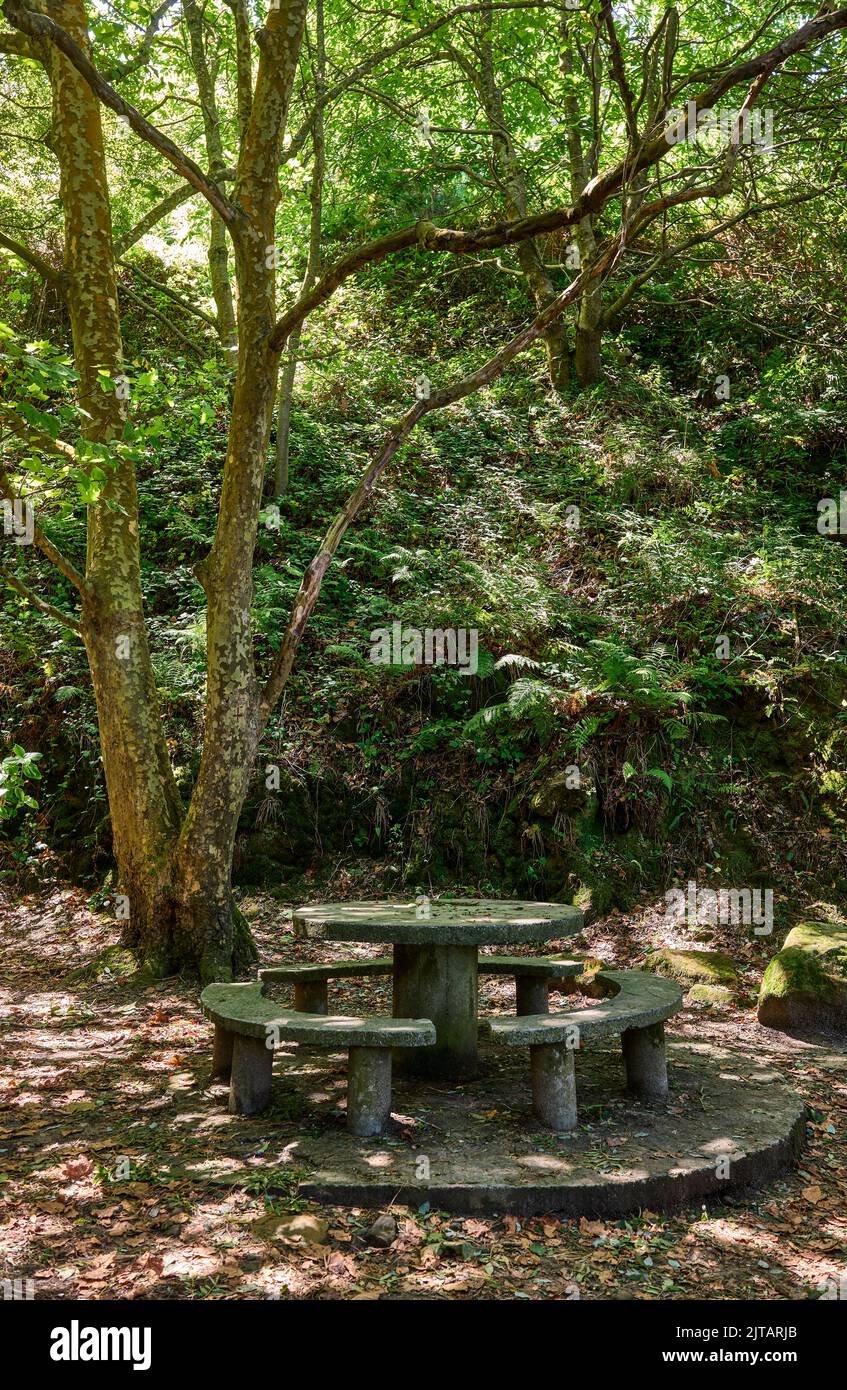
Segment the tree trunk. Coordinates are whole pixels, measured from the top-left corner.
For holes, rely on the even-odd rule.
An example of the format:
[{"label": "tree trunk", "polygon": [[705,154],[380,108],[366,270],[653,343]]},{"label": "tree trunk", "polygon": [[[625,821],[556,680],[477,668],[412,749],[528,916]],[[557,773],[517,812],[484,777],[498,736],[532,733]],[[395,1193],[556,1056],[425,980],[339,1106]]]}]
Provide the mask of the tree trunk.
[{"label": "tree trunk", "polygon": [[[300,293],[305,293],[316,280],[320,267],[321,235],[325,165],[325,134],[323,109],[321,103],[325,90],[325,44],[323,0],[316,0],[315,9],[317,64],[315,74],[316,113],[312,124],[313,162],[310,189],[310,230],[307,263]],[[302,334],[302,325],[298,325],[288,340],[287,355],[280,386],[276,422],[275,487],[277,497],[285,496],[289,487],[290,435],[290,422],[298,357]]]},{"label": "tree trunk", "polygon": [[225,227],[218,214],[212,210],[208,260],[210,281],[216,308],[216,319],[219,337],[223,348],[233,351],[237,345],[237,330],[229,268],[229,251]]},{"label": "tree trunk", "polygon": [[[259,739],[259,705],[251,626],[252,564],[279,359],[266,345],[274,323],[274,284],[267,251],[273,245],[279,151],[304,21],[306,0],[284,0],[268,17],[253,108],[239,166],[236,196],[245,216],[235,237],[241,343],[216,538],[202,576],[207,596],[207,694],[203,748],[197,781],[185,816],[170,764],[145,629],[140,575],[138,506],[133,459],[126,453],[113,453],[101,495],[89,509],[86,571],[81,624],[92,673],[120,890],[130,900],[126,939],[161,970],[195,967],[204,979],[226,979],[256,957],[245,922],[233,908],[230,885],[235,833]],[[66,56],[53,48],[49,58],[66,235],[66,277],[84,437],[106,446],[122,436],[128,411],[122,395],[103,387],[99,373],[124,376],[109,198],[98,97]],[[85,50],[89,48],[84,0],[61,0],[55,18]]]},{"label": "tree trunk", "polygon": [[[560,20],[561,49],[560,54],[560,68],[565,80],[565,109],[568,120],[568,144],[572,201],[576,202],[597,172],[597,155],[600,145],[599,133],[595,125],[590,158],[587,153],[582,134],[582,116],[574,76],[578,46],[573,36],[574,15],[563,9]],[[601,378],[602,291],[595,282],[580,297],[576,323],[573,371],[578,387],[583,388],[596,384]],[[586,216],[578,223],[574,234],[581,269],[588,269],[598,254],[592,216]],[[593,108],[596,112],[600,94],[598,73],[592,67],[592,82],[594,89]]]},{"label": "tree trunk", "polygon": [[568,391],[572,383],[572,355],[568,341],[568,331],[565,322],[560,322],[551,326],[543,336],[543,340],[546,351],[548,372],[551,385],[556,392],[562,394]]},{"label": "tree trunk", "polygon": [[601,322],[602,308],[600,291],[591,289],[581,297],[576,330],[574,368],[579,387],[584,388],[594,385],[601,380],[602,373],[601,354],[602,332]]},{"label": "tree trunk", "polygon": [[[492,149],[496,168],[503,187],[506,215],[511,221],[526,217],[528,209],[525,173],[519,162],[513,140],[506,124],[502,92],[496,81],[492,41],[493,10],[487,8],[481,16],[479,49],[480,65],[478,72],[469,65],[462,64],[474,83],[492,133]],[[517,258],[537,309],[544,309],[556,296],[556,290],[551,277],[544,264],[540,248],[534,237],[519,243],[516,249]],[[557,392],[564,392],[571,383],[571,353],[568,340],[567,326],[561,322],[552,324],[542,335],[547,357],[548,374],[551,386]]]},{"label": "tree trunk", "polygon": [[[146,633],[141,590],[136,483],[132,460],[115,454],[100,496],[88,512],[86,587],[82,609],[82,630],[92,674],[119,882],[130,903],[127,937],[133,941],[152,924],[150,954],[167,956],[155,914],[148,908],[168,874],[168,856],[177,836],[182,810],[165,743]],[[99,101],[66,57],[52,49],[49,64],[61,174],[61,194],[65,220],[65,269],[84,438],[107,446],[122,434],[126,417],[126,402],[102,385],[97,371],[106,368],[113,380],[123,374],[123,363],[109,203]],[[64,0],[55,17],[84,47],[88,46],[86,16],[81,0]]]},{"label": "tree trunk", "polygon": [[308,0],[284,0],[268,13],[249,124],[242,145],[233,201],[246,215],[232,230],[238,286],[238,362],[215,540],[201,576],[207,597],[207,687],[202,754],[197,779],[175,852],[174,887],[177,915],[174,940],[178,955],[196,965],[203,979],[227,979],[253,956],[249,934],[233,912],[229,885],[235,834],[258,744],[260,728],[259,687],[255,671],[251,609],[253,594],[252,566],[277,383],[279,354],[268,347],[275,319],[274,243],[280,149]]},{"label": "tree trunk", "polygon": [[[225,163],[215,88],[215,73],[210,67],[206,50],[203,12],[194,0],[184,0],[183,11],[188,32],[190,57],[197,83],[203,121],[208,165],[213,179],[220,179]],[[225,226],[220,216],[213,209],[211,216],[208,261],[211,288],[216,307],[218,332],[223,347],[232,351],[237,342],[236,320],[229,269],[229,248]]]},{"label": "tree trunk", "polygon": [[297,363],[301,337],[301,329],[299,325],[292,334],[287,345],[288,357],[281,377],[276,416],[275,481],[275,493],[277,497],[283,497],[288,493],[290,468],[290,422]]}]

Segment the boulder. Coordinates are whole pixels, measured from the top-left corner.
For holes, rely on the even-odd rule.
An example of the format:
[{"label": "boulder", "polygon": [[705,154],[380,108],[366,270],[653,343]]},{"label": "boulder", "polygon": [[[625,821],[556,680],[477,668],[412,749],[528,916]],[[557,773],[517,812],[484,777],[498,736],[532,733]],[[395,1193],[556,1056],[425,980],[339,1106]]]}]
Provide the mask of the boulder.
[{"label": "boulder", "polygon": [[729,957],[719,951],[691,950],[680,950],[667,948],[648,955],[644,963],[645,969],[672,979],[688,989],[697,984],[733,987],[738,983],[737,971]]},{"label": "boulder", "polygon": [[712,1008],[724,1008],[731,1007],[735,1001],[732,990],[728,986],[722,985],[699,983],[692,986],[687,995],[687,1000],[692,1003],[699,1003]]},{"label": "boulder", "polygon": [[573,815],[584,808],[591,799],[593,791],[575,767],[568,769],[559,769],[551,773],[535,790],[530,801],[531,809],[537,814],[547,818],[553,817],[558,813],[563,812]]},{"label": "boulder", "polygon": [[847,925],[807,922],[795,926],[787,937],[782,948],[767,966],[761,984],[757,1011],[760,1024],[770,1028],[799,1032],[832,1031],[847,1032]]}]

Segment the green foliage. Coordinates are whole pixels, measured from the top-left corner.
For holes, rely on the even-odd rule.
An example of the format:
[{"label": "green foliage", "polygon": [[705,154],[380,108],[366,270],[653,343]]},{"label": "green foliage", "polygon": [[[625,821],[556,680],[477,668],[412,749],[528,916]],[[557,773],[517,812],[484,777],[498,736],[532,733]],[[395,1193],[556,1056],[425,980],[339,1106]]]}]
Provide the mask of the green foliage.
[{"label": "green foliage", "polygon": [[[744,221],[660,268],[603,339],[605,379],[594,391],[553,396],[540,349],[520,358],[489,388],[422,422],[346,538],[326,580],[280,712],[262,749],[241,832],[256,832],[265,761],[277,760],[291,778],[282,812],[259,822],[273,871],[355,849],[381,856],[392,874],[458,872],[565,893],[586,876],[613,895],[668,867],[653,852],[670,827],[698,864],[723,835],[762,820],[756,789],[824,825],[840,847],[846,819],[839,773],[847,748],[844,550],[816,532],[816,501],[845,485],[844,204],[836,188],[827,197]],[[119,290],[130,400],[125,434],[106,448],[85,443],[65,308],[10,251],[0,253],[7,326],[0,327],[0,402],[78,452],[77,462],[4,438],[4,465],[38,502],[46,533],[82,565],[86,514],[121,454],[137,464],[143,577],[160,711],[181,790],[189,790],[202,737],[206,631],[205,598],[196,573],[215,537],[233,367],[207,320],[188,315],[159,285],[211,312],[207,206],[194,197],[125,255]],[[306,322],[292,408],[292,482],[286,498],[265,504],[256,537],[252,621],[261,672],[277,646],[304,570],[422,372],[438,387],[480,365],[528,319],[533,302],[510,249],[460,258],[413,253],[367,268]],[[329,104],[321,260],[327,266],[361,242],[425,216],[451,227],[501,220],[504,194],[467,66],[479,50],[479,15],[435,33],[408,60],[390,61]],[[18,755],[19,737],[44,753],[41,811],[52,841],[95,876],[108,866],[108,830],[92,695],[80,645],[14,591],[4,591],[0,732],[16,749],[3,765],[3,818],[31,809],[37,754]],[[779,158],[746,159],[732,195],[683,207],[620,256],[603,297],[607,308],[653,254],[741,211],[753,193],[765,202],[811,186],[821,169],[843,165],[839,36],[822,55],[790,63],[768,85],[781,126]],[[522,8],[493,11],[493,59],[532,211],[570,200],[569,137],[595,137],[590,83],[563,62],[558,12]],[[8,133],[15,153],[0,182],[0,223],[59,266],[63,233],[43,76],[35,65],[10,64]],[[154,39],[154,57],[119,78],[126,99],[174,124],[183,148],[207,168],[203,122],[177,14]],[[174,185],[158,156],[104,109],[115,232],[119,238]],[[393,624],[477,630],[479,671],[376,666],[369,660],[370,631]],[[377,41],[388,46],[444,12],[429,0],[376,14],[326,0],[329,70],[343,76]],[[727,63],[763,19],[753,8],[704,3],[686,11],[676,76]],[[310,214],[310,139],[281,165],[278,298],[288,303],[303,275]],[[232,9],[216,0],[204,8],[226,160],[238,149]],[[133,1],[121,18],[101,6],[88,14],[97,60],[120,64],[145,34],[147,11]],[[539,785],[575,760],[586,773],[583,804],[529,815]],[[640,0],[628,8],[623,59],[636,88],[658,13]],[[605,91],[601,157],[610,164],[624,152],[625,114],[616,82]],[[288,125],[293,136],[310,114],[314,13]],[[39,555],[27,553],[17,570],[39,593],[73,597]],[[555,289],[570,280],[559,233],[537,241]],[[587,5],[565,16],[584,51],[592,51],[594,12]],[[680,147],[669,163],[673,182],[704,148]],[[617,202],[595,227],[601,240],[620,228]],[[779,15],[764,26],[774,39],[794,21]],[[97,390],[115,392],[119,382],[103,370]],[[720,374],[732,384],[727,401],[714,394]],[[423,137],[414,117],[426,108],[431,130]],[[732,637],[728,658],[716,655],[720,636]]]},{"label": "green foliage", "polygon": [[37,809],[39,803],[27,792],[26,783],[32,780],[40,780],[42,776],[38,763],[43,754],[36,752],[26,752],[22,746],[15,744],[11,753],[0,761],[0,820],[6,821],[14,819],[24,808]]}]

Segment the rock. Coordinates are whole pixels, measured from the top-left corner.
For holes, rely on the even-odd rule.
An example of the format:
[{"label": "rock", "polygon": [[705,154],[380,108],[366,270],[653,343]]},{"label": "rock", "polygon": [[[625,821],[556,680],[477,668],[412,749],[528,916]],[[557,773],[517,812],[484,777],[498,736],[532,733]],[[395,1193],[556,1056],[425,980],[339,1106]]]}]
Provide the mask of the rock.
[{"label": "rock", "polygon": [[644,965],[645,969],[675,980],[686,988],[698,984],[734,986],[738,979],[736,968],[731,960],[723,953],[715,951],[663,949],[647,956]]},{"label": "rock", "polygon": [[389,1248],[397,1238],[398,1230],[396,1219],[387,1214],[381,1214],[364,1233],[364,1238],[369,1245],[385,1249]]},{"label": "rock", "polygon": [[269,1242],[298,1239],[306,1244],[325,1244],[328,1238],[328,1222],[310,1213],[298,1213],[288,1212],[262,1218],[253,1224],[252,1231],[263,1240]]},{"label": "rock", "polygon": [[608,963],[593,957],[589,957],[582,960],[583,969],[582,973],[576,977],[576,982],[579,992],[585,996],[595,998],[604,998],[608,989],[597,982],[596,977],[599,971],[610,968]]},{"label": "rock", "polygon": [[724,985],[698,983],[691,987],[687,995],[688,1002],[700,1003],[710,1007],[722,1008],[731,1006],[734,1002],[734,996],[732,990]]},{"label": "rock", "polygon": [[847,926],[809,922],[799,924],[789,933],[780,952],[770,961],[764,973],[758,1000],[758,1020],[766,1027],[803,1032],[822,1030],[847,1031]]},{"label": "rock", "polygon": [[531,809],[537,814],[546,817],[553,817],[560,812],[574,813],[585,806],[592,790],[574,767],[569,770],[560,768],[547,778],[535,791],[530,802]]},{"label": "rock", "polygon": [[596,985],[595,981],[597,972],[601,970],[610,968],[609,963],[594,957],[581,958],[571,952],[565,957],[571,960],[579,960],[583,971],[578,975],[563,979],[558,982],[560,993],[567,994],[581,993],[590,997],[604,997],[606,992],[601,986]]}]

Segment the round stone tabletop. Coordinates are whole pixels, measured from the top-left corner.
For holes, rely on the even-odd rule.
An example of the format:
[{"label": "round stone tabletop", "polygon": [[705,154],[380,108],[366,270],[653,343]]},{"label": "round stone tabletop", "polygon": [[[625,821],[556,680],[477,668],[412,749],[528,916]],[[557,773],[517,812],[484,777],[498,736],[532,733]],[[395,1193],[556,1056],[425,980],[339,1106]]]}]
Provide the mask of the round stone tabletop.
[{"label": "round stone tabletop", "polygon": [[294,933],[298,937],[417,945],[477,945],[543,941],[576,934],[583,926],[582,912],[568,904],[503,900],[424,899],[401,902],[341,902],[299,908],[293,913]]}]

